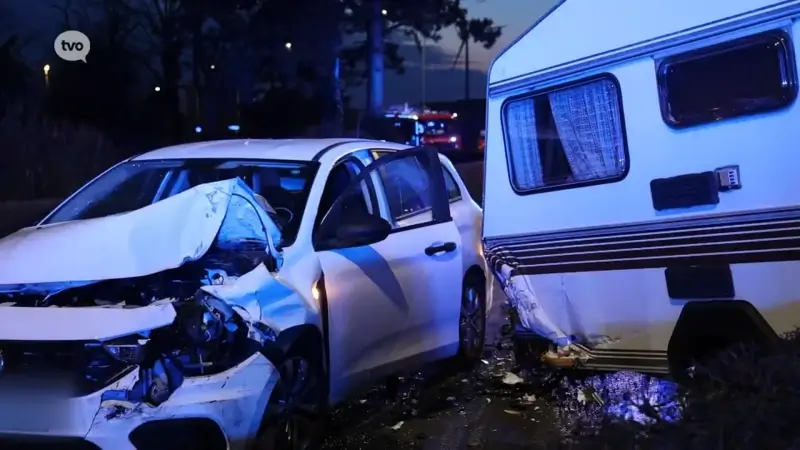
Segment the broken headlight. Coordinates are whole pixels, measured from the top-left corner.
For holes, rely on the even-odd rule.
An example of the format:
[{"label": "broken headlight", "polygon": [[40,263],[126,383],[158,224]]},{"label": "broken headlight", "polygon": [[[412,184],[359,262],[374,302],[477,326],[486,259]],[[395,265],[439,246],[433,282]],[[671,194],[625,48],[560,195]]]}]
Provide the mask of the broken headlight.
[{"label": "broken headlight", "polygon": [[131,336],[101,344],[110,357],[118,361],[131,365],[140,365],[144,360],[146,355],[145,348],[146,350],[147,339],[141,339],[136,336]]},{"label": "broken headlight", "polygon": [[228,304],[221,300],[201,292],[192,299],[173,303],[177,313],[176,320],[171,326],[152,330],[146,345],[146,356],[140,358],[140,347],[127,347],[116,345],[108,348],[109,351],[127,358],[139,358],[143,367],[149,367],[159,360],[168,360],[173,364],[186,376],[207,375],[223,371],[239,363],[256,350],[247,348],[247,328],[239,316]]},{"label": "broken headlight", "polygon": [[178,313],[175,322],[169,326],[153,330],[145,335],[130,336],[100,344],[114,360],[140,367],[137,383],[128,391],[109,391],[103,394],[103,400],[143,401],[153,405],[162,404],[182,384],[184,377],[215,374],[228,369],[245,360],[260,348],[260,342],[248,337],[248,327],[240,317],[227,303],[203,292],[190,300],[172,303]]},{"label": "broken headlight", "polygon": [[178,313],[175,322],[170,326],[157,329],[141,335],[133,335],[100,344],[113,359],[127,364],[140,366],[146,369],[152,368],[159,360],[169,360],[186,376],[207,375],[223,371],[241,362],[258,350],[260,344],[255,340],[248,337],[249,331],[248,327],[229,305],[223,301],[201,292],[195,298],[185,301],[172,303]]}]

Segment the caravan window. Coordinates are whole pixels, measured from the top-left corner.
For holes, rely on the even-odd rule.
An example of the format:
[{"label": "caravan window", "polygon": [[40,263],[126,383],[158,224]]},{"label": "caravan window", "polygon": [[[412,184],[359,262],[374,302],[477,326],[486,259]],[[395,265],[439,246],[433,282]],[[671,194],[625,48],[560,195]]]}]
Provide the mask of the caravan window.
[{"label": "caravan window", "polygon": [[796,98],[796,78],[789,36],[782,32],[774,31],[739,39],[666,59],[658,67],[658,79],[662,116],[668,125],[678,128],[693,126],[741,116],[776,110],[790,104]]},{"label": "caravan window", "polygon": [[509,100],[503,107],[503,116],[506,147],[509,160],[509,175],[515,191],[521,194],[576,187],[621,180],[627,174],[628,162],[620,90],[616,81],[610,74],[588,80]]}]

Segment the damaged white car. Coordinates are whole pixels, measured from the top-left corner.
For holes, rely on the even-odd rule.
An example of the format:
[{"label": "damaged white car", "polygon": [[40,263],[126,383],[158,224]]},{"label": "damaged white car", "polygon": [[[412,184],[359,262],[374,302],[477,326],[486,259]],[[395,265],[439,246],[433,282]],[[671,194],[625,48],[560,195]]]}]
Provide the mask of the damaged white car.
[{"label": "damaged white car", "polygon": [[379,379],[429,361],[454,357],[475,361],[482,354],[486,314],[491,302],[480,245],[481,213],[451,164],[433,150],[365,140],[216,141],[164,148],[120,163],[88,183],[37,225],[0,239],[0,446],[19,442],[107,449],[254,448],[287,450],[313,447],[322,436],[321,417],[327,408]]}]

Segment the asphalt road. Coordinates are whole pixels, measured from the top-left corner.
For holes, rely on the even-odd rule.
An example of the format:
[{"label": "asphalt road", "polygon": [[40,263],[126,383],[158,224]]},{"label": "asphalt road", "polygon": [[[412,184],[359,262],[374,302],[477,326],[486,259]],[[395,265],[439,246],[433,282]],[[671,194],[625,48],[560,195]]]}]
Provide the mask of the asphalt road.
[{"label": "asphalt road", "polygon": [[533,385],[525,383],[506,384],[516,380],[509,374],[515,365],[509,343],[500,333],[505,322],[503,309],[497,306],[490,314],[484,358],[473,370],[455,371],[442,364],[403,377],[398,395],[391,395],[384,386],[377,386],[360,398],[355,399],[334,411],[328,439],[323,448],[327,450],[459,450],[463,449],[512,450],[542,448],[559,432],[554,427],[553,410],[545,400],[537,396]]}]

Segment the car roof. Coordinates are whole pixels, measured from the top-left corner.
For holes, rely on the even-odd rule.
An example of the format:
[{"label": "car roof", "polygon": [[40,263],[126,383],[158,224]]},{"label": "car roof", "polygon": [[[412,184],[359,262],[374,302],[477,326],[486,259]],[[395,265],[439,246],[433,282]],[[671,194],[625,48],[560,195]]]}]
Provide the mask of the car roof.
[{"label": "car roof", "polygon": [[136,161],[174,159],[211,159],[215,158],[238,159],[259,159],[309,161],[318,160],[326,150],[331,150],[335,159],[338,153],[346,153],[356,148],[379,148],[396,149],[409,148],[404,145],[380,141],[351,138],[326,138],[324,139],[253,139],[223,140],[189,143],[162,148],[136,156],[132,160]]}]

